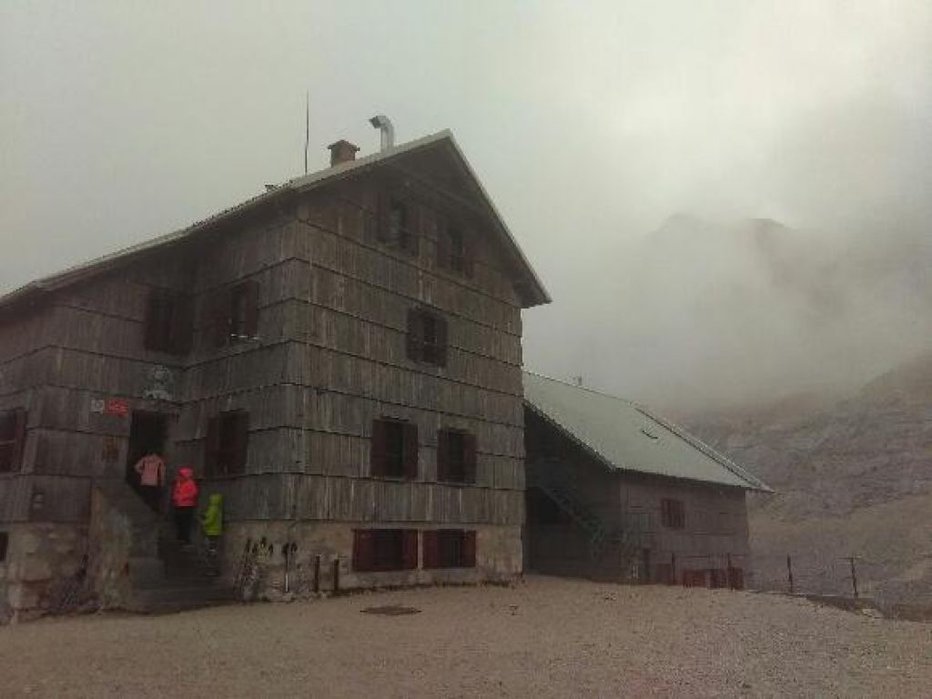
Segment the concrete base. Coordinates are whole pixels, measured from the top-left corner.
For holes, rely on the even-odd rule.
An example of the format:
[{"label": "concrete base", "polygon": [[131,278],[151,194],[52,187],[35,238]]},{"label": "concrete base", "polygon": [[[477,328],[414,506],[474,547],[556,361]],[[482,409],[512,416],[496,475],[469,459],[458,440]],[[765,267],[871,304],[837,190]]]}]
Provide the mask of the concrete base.
[{"label": "concrete base", "polygon": [[[521,531],[520,526],[476,525],[462,525],[458,527],[477,531],[476,568],[422,569],[423,551],[419,552],[419,566],[416,570],[377,572],[356,572],[352,567],[353,530],[357,528],[372,528],[372,523],[298,522],[273,521],[269,522],[236,522],[227,524],[221,544],[221,575],[224,583],[234,585],[243,572],[246,542],[257,543],[264,538],[268,548],[256,558],[246,558],[246,568],[255,570],[258,579],[253,589],[247,592],[254,598],[275,600],[285,594],[285,558],[282,552],[284,544],[293,542],[297,547],[288,571],[288,594],[296,597],[311,596],[316,591],[327,593],[335,591],[334,564],[338,569],[336,584],[340,590],[438,584],[457,584],[511,581],[521,575],[523,569]],[[431,529],[435,526],[421,524],[393,524],[390,528]]]}]

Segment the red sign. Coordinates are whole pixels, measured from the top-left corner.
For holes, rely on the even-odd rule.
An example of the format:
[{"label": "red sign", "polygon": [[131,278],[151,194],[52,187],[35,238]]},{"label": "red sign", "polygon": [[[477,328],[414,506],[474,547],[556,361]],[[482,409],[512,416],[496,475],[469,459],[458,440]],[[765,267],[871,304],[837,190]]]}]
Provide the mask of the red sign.
[{"label": "red sign", "polygon": [[126,417],[129,412],[129,405],[127,401],[122,399],[109,399],[106,401],[105,412],[106,414],[121,417]]}]

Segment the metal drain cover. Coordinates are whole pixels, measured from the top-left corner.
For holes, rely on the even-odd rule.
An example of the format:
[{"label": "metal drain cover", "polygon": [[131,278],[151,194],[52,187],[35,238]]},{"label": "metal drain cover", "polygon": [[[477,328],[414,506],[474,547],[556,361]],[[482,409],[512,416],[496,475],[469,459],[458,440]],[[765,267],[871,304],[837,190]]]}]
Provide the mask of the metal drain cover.
[{"label": "metal drain cover", "polygon": [[390,616],[396,616],[420,613],[422,611],[416,608],[403,606],[388,605],[388,606],[367,607],[361,610],[362,613],[374,614]]}]

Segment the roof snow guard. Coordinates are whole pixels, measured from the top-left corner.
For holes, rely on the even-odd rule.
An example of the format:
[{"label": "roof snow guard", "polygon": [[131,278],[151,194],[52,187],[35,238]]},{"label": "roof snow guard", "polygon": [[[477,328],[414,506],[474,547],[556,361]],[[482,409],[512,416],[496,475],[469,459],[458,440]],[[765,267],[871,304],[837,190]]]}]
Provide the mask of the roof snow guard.
[{"label": "roof snow guard", "polygon": [[518,277],[514,282],[524,308],[549,303],[551,298],[511,233],[449,130],[445,130],[404,144],[386,148],[369,156],[340,163],[314,173],[294,178],[277,187],[268,187],[265,192],[183,229],[163,235],[30,283],[0,297],[0,310],[38,294],[57,290],[105,271],[130,262],[147,253],[187,239],[220,223],[274,201],[298,193],[306,192],[338,180],[345,179],[378,167],[405,154],[432,149],[445,150],[465,174],[473,181],[480,196],[480,204],[493,224],[494,231],[511,257]]},{"label": "roof snow guard", "polygon": [[626,400],[531,373],[524,372],[524,400],[527,407],[585,449],[612,470],[629,471],[766,492],[774,492],[766,484],[684,430],[650,413],[644,408]]}]

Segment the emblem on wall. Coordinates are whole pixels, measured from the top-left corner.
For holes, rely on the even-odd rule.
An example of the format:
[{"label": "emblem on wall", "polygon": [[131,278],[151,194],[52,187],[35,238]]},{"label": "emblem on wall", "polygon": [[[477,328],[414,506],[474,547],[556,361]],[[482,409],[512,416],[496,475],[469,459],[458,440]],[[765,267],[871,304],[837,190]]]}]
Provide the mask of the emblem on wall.
[{"label": "emblem on wall", "polygon": [[148,372],[148,383],[144,393],[145,398],[157,400],[171,401],[173,391],[174,377],[170,369],[162,365],[156,365]]}]

